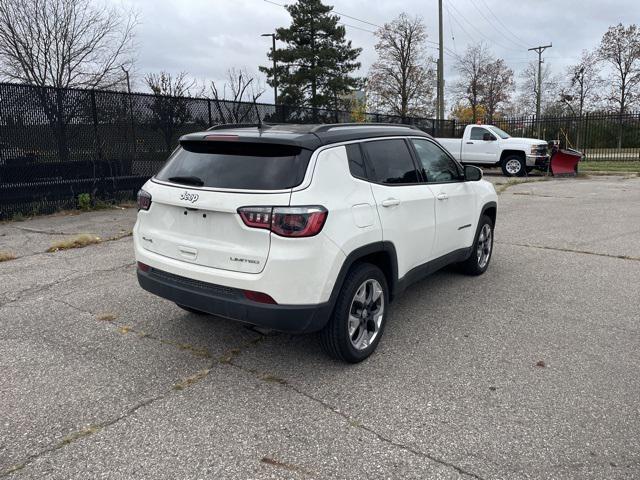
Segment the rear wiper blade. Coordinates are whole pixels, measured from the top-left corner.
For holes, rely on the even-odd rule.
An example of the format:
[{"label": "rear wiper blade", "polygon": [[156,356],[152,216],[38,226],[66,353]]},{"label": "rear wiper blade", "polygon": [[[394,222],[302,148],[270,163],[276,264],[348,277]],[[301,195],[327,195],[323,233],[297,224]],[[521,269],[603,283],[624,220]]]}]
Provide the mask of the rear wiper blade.
[{"label": "rear wiper blade", "polygon": [[198,177],[194,176],[174,176],[167,179],[172,182],[190,185],[199,186],[204,186],[204,181]]}]

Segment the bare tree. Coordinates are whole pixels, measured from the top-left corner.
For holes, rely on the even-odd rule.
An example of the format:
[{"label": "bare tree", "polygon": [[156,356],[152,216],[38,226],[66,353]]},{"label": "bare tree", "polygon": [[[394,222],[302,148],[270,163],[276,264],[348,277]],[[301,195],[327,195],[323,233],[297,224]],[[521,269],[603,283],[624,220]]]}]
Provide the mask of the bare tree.
[{"label": "bare tree", "polygon": [[503,59],[497,59],[486,63],[482,69],[483,73],[483,87],[481,91],[481,103],[485,107],[487,123],[493,123],[494,117],[501,104],[508,102],[514,89],[514,72],[505,63]]},{"label": "bare tree", "polygon": [[10,80],[42,86],[67,87],[111,87],[122,80],[122,65],[131,63],[133,32],[137,22],[136,14],[130,12],[125,14],[112,7],[100,6],[89,0],[1,0],[0,5],[0,74]]},{"label": "bare tree", "polygon": [[590,109],[587,103],[592,107],[599,101],[599,90],[603,87],[603,82],[600,76],[600,69],[598,55],[594,52],[585,51],[583,51],[579,62],[568,67],[566,72],[567,78],[567,83],[560,93],[560,100],[565,103],[573,114],[581,118],[586,109]]},{"label": "bare tree", "polygon": [[374,46],[379,57],[370,69],[368,83],[369,95],[381,110],[403,117],[410,116],[427,116],[432,114],[434,109],[433,95],[435,80],[433,59],[427,55],[426,44],[427,35],[425,25],[420,17],[409,17],[406,13],[402,13],[390,23],[384,24],[376,33],[379,42]]},{"label": "bare tree", "polygon": [[254,117],[257,113],[254,105],[257,100],[265,91],[264,86],[262,85],[244,69],[230,68],[227,72],[226,78],[220,90],[215,82],[211,82],[211,91],[218,115],[222,123],[245,123],[249,119]]},{"label": "bare tree", "polygon": [[619,118],[618,148],[621,148],[624,129],[623,117],[630,107],[635,104],[640,96],[638,90],[640,86],[640,29],[634,24],[624,27],[621,23],[616,26],[611,26],[602,38],[599,50],[600,58],[611,66],[612,72],[610,79],[611,93],[608,99],[618,110]]},{"label": "bare tree", "polygon": [[482,102],[486,87],[486,76],[485,67],[492,59],[487,47],[483,42],[468,47],[462,57],[457,60],[456,69],[460,75],[460,79],[455,87],[455,90],[458,96],[465,99],[471,108],[472,120],[475,124],[478,118],[478,108]]},{"label": "bare tree", "polygon": [[44,87],[58,87],[55,91],[40,88],[36,91],[51,128],[55,131],[58,144],[58,154],[61,161],[68,160],[67,126],[83,107],[77,95],[70,95],[62,88],[73,87],[95,88],[100,87],[111,87],[123,80],[121,65],[131,64],[133,31],[137,21],[135,14],[131,12],[125,14],[114,8],[98,6],[90,0],[1,0],[0,5],[0,77],[9,80]]},{"label": "bare tree", "polygon": [[640,84],[640,29],[634,24],[625,27],[620,24],[611,27],[603,36],[599,50],[600,58],[610,64],[613,70],[610,80],[612,91],[609,100],[616,105],[618,111],[621,115],[627,112],[628,108],[636,101],[639,95],[638,88]]},{"label": "bare tree", "polygon": [[[520,74],[519,92],[517,101],[519,105],[520,114],[533,114],[536,110],[536,102],[538,87],[538,83],[537,79],[538,73],[538,65],[537,60],[532,60]],[[541,104],[541,111],[543,114],[552,110],[554,106],[557,107],[557,101],[560,82],[558,76],[553,74],[552,70],[549,64],[543,64],[541,71],[541,83],[542,87]]]},{"label": "bare tree", "polygon": [[177,131],[193,119],[189,106],[189,98],[191,90],[197,83],[193,80],[189,80],[186,72],[182,72],[175,76],[163,71],[157,74],[152,73],[145,76],[145,82],[155,96],[149,108],[152,114],[152,125],[161,132],[165,142],[166,152],[170,151],[173,145]]}]

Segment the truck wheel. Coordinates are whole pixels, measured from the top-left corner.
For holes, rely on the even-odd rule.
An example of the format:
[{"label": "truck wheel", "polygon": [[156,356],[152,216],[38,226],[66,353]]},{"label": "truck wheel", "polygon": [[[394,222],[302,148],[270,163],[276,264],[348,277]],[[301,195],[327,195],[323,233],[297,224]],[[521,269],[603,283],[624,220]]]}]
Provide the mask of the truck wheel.
[{"label": "truck wheel", "polygon": [[493,223],[488,215],[483,215],[480,219],[476,235],[471,254],[468,259],[460,263],[463,273],[475,276],[483,274],[487,270],[491,257],[493,249]]},{"label": "truck wheel", "polygon": [[516,176],[524,176],[526,173],[526,166],[525,162],[523,158],[517,155],[511,155],[506,157],[502,160],[501,165],[502,171],[504,175],[509,177]]},{"label": "truck wheel", "polygon": [[379,268],[369,263],[363,263],[354,265],[346,276],[329,322],[320,333],[320,339],[323,349],[331,356],[337,359],[351,363],[357,363],[367,358],[376,348],[383,333],[388,311],[389,297],[387,284],[385,276]]}]

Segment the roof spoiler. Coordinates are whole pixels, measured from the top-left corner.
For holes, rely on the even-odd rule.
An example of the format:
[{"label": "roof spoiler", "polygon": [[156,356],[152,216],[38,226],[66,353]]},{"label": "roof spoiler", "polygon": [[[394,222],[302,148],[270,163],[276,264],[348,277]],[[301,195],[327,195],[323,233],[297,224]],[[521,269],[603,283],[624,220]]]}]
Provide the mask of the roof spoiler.
[{"label": "roof spoiler", "polygon": [[209,127],[207,131],[228,129],[239,128],[266,128],[272,125],[263,122],[261,123],[229,123],[219,124]]}]

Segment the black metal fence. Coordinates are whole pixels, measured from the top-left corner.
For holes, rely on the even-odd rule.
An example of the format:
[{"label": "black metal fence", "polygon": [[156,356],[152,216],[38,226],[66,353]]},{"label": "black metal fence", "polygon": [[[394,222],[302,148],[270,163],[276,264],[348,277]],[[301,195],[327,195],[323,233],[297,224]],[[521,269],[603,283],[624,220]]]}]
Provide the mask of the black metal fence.
[{"label": "black metal fence", "polygon": [[[202,98],[166,97],[147,94],[92,90],[44,88],[26,85],[0,83],[0,219],[77,207],[78,195],[87,194],[93,199],[106,200],[132,198],[143,183],[161,167],[181,135],[221,123],[255,123],[259,118],[265,122],[317,123],[376,122],[413,124],[435,136],[460,136],[465,125],[451,120],[437,120],[425,118],[407,118],[389,115],[224,101]],[[543,138],[564,140],[569,145],[587,149],[587,153],[595,159],[640,159],[640,115],[628,115],[623,118],[609,115],[541,119]],[[498,120],[498,126],[517,136],[535,136],[537,124],[534,118]]]}]

